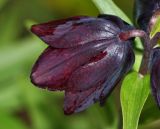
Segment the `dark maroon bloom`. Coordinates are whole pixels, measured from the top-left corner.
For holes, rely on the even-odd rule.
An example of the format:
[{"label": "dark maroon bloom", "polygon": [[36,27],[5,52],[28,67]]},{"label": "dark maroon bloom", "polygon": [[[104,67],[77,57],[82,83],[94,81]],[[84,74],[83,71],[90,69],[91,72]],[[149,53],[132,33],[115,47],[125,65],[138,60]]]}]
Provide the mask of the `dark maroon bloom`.
[{"label": "dark maroon bloom", "polygon": [[141,28],[146,31],[148,27],[149,22],[154,13],[158,10],[160,10],[160,0],[135,0],[135,17],[136,21]]},{"label": "dark maroon bloom", "polygon": [[[159,15],[160,17],[160,0],[135,0],[135,10],[136,18],[137,22],[140,27],[141,28],[146,31],[147,36],[148,34],[148,39],[146,38],[147,40],[142,43],[147,46],[144,49],[144,55],[143,59],[145,63],[144,63],[145,65],[148,64],[148,71],[145,73],[151,73],[151,85],[152,93],[156,101],[158,106],[160,107],[160,47],[156,48],[153,48],[157,45],[159,38],[160,40],[160,32],[158,32],[151,38],[149,38],[151,30],[153,29],[153,27],[157,21],[158,17]],[[142,67],[145,68],[145,67],[146,66]],[[146,35],[145,37],[147,37]]]},{"label": "dark maroon bloom", "polygon": [[151,68],[151,83],[152,93],[159,107],[160,107],[160,48],[155,48],[153,51],[152,61]]},{"label": "dark maroon bloom", "polygon": [[97,101],[101,102],[107,97],[114,87],[123,76],[126,73],[131,69],[134,62],[134,55],[131,44],[133,40],[128,40],[124,41],[121,33],[125,31],[131,30],[134,28],[129,25],[116,16],[106,15],[101,15],[97,18],[84,16],[74,17],[62,20],[53,21],[46,23],[32,26],[32,32],[39,36],[43,41],[49,45],[49,46],[42,54],[37,61],[33,68],[31,75],[32,84],[33,83],[41,88],[45,88],[51,90],[65,90],[64,110],[67,115],[72,113],[81,111],[85,109],[89,106]]}]

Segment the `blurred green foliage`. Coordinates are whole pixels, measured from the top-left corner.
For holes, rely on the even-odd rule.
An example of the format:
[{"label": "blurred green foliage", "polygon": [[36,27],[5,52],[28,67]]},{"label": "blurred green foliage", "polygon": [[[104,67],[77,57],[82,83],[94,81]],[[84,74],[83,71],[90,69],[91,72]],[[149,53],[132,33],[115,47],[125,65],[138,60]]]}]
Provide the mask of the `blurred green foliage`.
[{"label": "blurred green foliage", "polygon": [[[36,23],[45,22],[50,20],[72,16],[77,15],[86,15],[95,16],[99,13],[98,9],[91,0],[21,0],[0,0],[0,129],[70,129],[116,129],[120,126],[121,120],[119,96],[119,88],[115,89],[111,96],[107,100],[106,104],[103,108],[96,104],[87,110],[81,113],[75,114],[71,116],[65,116],[62,109],[63,101],[63,93],[57,92],[49,92],[45,90],[39,89],[33,86],[30,81],[30,71],[35,61],[40,54],[47,46],[36,37],[30,33],[29,27],[32,23]],[[153,102],[152,98],[150,97],[145,106],[140,119],[140,128],[143,129],[149,128],[150,129],[159,129],[160,125],[159,121],[160,119],[160,113]],[[116,4],[132,19],[132,14],[133,0],[129,1],[123,0],[115,0]]]}]

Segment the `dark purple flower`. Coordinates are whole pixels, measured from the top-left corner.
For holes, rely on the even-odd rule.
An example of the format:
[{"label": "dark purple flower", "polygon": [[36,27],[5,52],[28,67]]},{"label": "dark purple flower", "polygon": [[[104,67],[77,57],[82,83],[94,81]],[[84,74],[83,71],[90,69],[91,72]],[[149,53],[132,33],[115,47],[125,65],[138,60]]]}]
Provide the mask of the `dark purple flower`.
[{"label": "dark purple flower", "polygon": [[160,107],[160,49],[159,47],[154,49],[153,48],[153,53],[151,65],[151,83],[152,93],[156,101],[158,106]]},{"label": "dark purple flower", "polygon": [[[157,45],[159,38],[160,40],[160,32],[158,32],[151,38],[149,38],[148,39],[147,42],[143,42],[147,47],[147,49],[144,48],[144,53],[147,54],[143,57],[143,61],[145,58],[146,62],[144,63],[148,62],[149,66],[149,71],[147,71],[151,73],[151,85],[152,93],[156,101],[158,106],[160,107],[160,47],[156,48],[153,48]],[[159,15],[160,17],[160,0],[135,0],[135,10],[136,18],[137,22],[140,27],[141,28],[147,32],[148,37],[150,36],[150,33],[158,18]],[[147,56],[148,54],[148,58]]]},{"label": "dark purple flower", "polygon": [[124,41],[123,37],[122,32],[134,29],[129,25],[116,16],[106,15],[101,15],[96,18],[84,16],[73,17],[66,19],[48,22],[43,24],[33,25],[31,30],[45,42],[50,46],[44,51],[35,64],[32,71],[31,76],[32,83],[38,86],[38,87],[50,90],[65,90],[64,111],[67,115],[68,114],[81,111],[85,109],[92,104],[98,101],[102,102],[110,93],[115,86],[120,80],[126,72],[127,73],[131,68],[134,62],[134,55],[131,44],[134,41],[130,40]]},{"label": "dark purple flower", "polygon": [[158,10],[160,10],[160,0],[135,0],[135,17],[136,21],[141,28],[146,31],[148,27],[149,22],[154,13]]}]

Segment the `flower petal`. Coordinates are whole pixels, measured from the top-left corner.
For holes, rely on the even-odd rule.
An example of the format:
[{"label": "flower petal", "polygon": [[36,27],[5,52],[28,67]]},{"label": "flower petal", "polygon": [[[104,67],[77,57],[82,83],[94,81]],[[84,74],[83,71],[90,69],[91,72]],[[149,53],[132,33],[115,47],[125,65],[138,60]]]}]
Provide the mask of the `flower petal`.
[{"label": "flower petal", "polygon": [[93,56],[95,56],[105,49],[105,47],[109,44],[113,42],[113,40],[102,40],[98,41],[74,48],[64,49],[55,49],[49,46],[39,58],[35,65],[34,66],[31,75],[32,82],[36,85],[41,87],[42,88],[47,88],[50,90],[64,90],[65,84],[72,72],[78,68],[78,67],[83,65],[87,63]]},{"label": "flower petal", "polygon": [[152,93],[156,101],[158,106],[160,107],[160,48],[157,48],[153,50],[153,52],[154,50],[152,59],[151,74],[151,83]]},{"label": "flower petal", "polygon": [[121,44],[113,43],[109,45],[108,45],[106,49],[96,57],[94,57],[90,60],[91,62],[81,67],[74,72],[73,73],[70,77],[69,82],[68,80],[68,85],[67,87],[73,91],[83,91],[88,89],[94,86],[100,84],[102,84],[107,80],[111,78],[109,77],[115,75],[115,70],[119,70],[119,66],[123,58],[125,53],[124,48],[125,50],[125,44]]},{"label": "flower petal", "polygon": [[111,21],[113,25],[114,23],[116,27],[117,25],[118,27],[119,28],[122,30],[125,30],[134,29],[134,27],[130,25],[126,22],[124,21],[120,18],[116,16],[107,14],[101,14],[97,17],[100,18],[102,18],[108,21]]},{"label": "flower petal", "polygon": [[128,41],[124,43],[126,44],[126,45],[124,49],[125,54],[124,55],[122,59],[119,63],[119,65],[117,69],[116,71],[115,69],[115,73],[112,73],[110,77],[110,81],[106,81],[104,85],[105,85],[105,86],[101,94],[101,96],[100,103],[104,101],[106,97],[110,94],[112,90],[116,85],[123,77],[123,76],[131,70],[135,61],[135,56],[133,50],[130,45]]},{"label": "flower petal", "polygon": [[82,92],[65,92],[64,108],[64,113],[67,115],[78,112],[82,111],[87,108],[91,105],[98,101],[99,99],[99,97],[103,88],[104,87],[100,87],[102,86],[100,85],[89,89]]},{"label": "flower petal", "polygon": [[108,38],[110,39],[115,37],[120,30],[117,25],[112,23],[113,22],[109,20],[105,20],[104,18],[82,17],[74,17],[70,18],[56,21],[52,21],[47,23],[35,25],[33,25],[31,31],[41,38],[44,42],[53,47],[58,48],[66,48],[73,47],[79,45],[85,44],[89,42],[91,42],[95,40],[107,39]]},{"label": "flower petal", "polygon": [[100,101],[100,103],[104,102],[105,98],[110,94],[113,89],[123,76],[123,75],[131,69],[134,63],[134,54],[132,50],[129,45],[124,44],[115,44],[108,46],[106,50],[104,52],[108,53],[103,57],[104,58],[97,60],[99,61],[92,62],[88,64],[81,67],[72,74],[69,81],[68,85],[69,89],[73,89],[66,92],[64,107],[64,110],[66,114],[72,114],[72,113],[81,111],[85,109],[97,101]]},{"label": "flower petal", "polygon": [[147,29],[148,24],[150,19],[155,11],[159,9],[160,9],[160,1],[158,0],[135,0],[135,17],[136,21],[140,27],[141,28],[146,31]]}]

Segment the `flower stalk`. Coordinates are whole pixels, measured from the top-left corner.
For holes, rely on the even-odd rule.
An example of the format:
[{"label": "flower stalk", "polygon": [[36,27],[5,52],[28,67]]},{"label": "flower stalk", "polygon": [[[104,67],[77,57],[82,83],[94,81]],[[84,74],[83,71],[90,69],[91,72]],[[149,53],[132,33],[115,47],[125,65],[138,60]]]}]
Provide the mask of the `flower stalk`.
[{"label": "flower stalk", "polygon": [[[150,39],[148,35],[145,31],[137,29],[133,29],[135,30],[125,31],[127,32],[122,32],[119,36],[121,40],[127,40],[131,38],[138,37],[139,37],[143,40],[142,44],[143,43],[144,50],[142,62],[140,67],[139,72],[140,74],[145,75],[149,72],[149,66],[151,51],[152,46],[151,45]],[[153,38],[153,42],[157,39],[156,37],[154,40]]]}]

